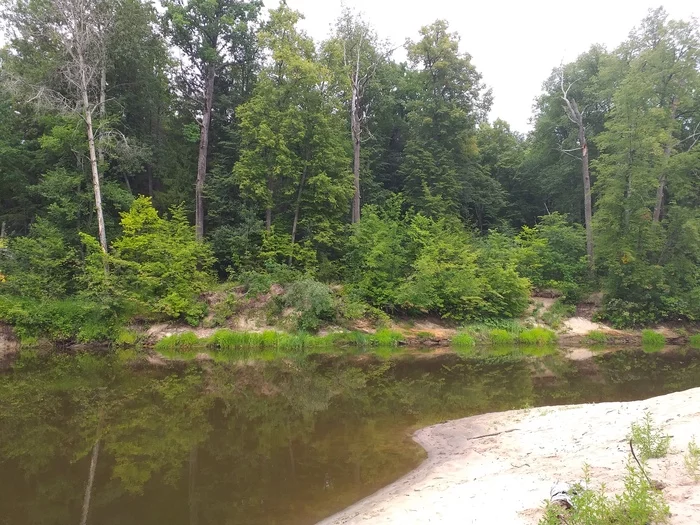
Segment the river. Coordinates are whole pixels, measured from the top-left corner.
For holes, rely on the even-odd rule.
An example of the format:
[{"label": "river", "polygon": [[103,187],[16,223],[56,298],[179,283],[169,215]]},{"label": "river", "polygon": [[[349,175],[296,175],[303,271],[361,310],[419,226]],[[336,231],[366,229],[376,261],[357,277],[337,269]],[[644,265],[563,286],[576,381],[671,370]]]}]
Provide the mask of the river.
[{"label": "river", "polygon": [[132,525],[311,524],[368,495],[419,465],[425,454],[409,437],[414,429],[440,421],[487,412],[554,404],[634,400],[700,386],[700,350],[678,349],[652,353],[632,349],[595,353],[585,359],[565,359],[561,351],[528,353],[513,348],[462,355],[451,352],[382,352],[341,357],[329,352],[270,361],[170,363],[166,366],[149,366],[132,350],[103,353],[24,352],[0,374],[0,525],[127,524]]}]

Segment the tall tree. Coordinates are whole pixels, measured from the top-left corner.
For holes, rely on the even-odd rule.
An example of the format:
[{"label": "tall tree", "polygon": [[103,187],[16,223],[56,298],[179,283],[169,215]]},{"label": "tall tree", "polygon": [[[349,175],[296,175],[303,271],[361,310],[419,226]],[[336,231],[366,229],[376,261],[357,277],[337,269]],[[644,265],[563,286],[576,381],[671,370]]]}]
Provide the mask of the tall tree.
[{"label": "tall tree", "polygon": [[[17,36],[12,43],[19,55],[33,46],[44,50],[48,54],[40,59],[45,64],[28,75],[22,68],[12,69],[9,82],[20,93],[29,93],[28,100],[65,112],[77,112],[85,123],[99,240],[104,254],[108,251],[103,211],[101,181],[99,170],[93,115],[103,107],[103,92],[101,79],[105,70],[106,45],[108,30],[113,23],[115,2],[97,2],[89,0],[50,0],[40,3],[20,1],[7,3],[4,16],[14,29]],[[57,83],[51,76],[60,72],[63,82]]]},{"label": "tall tree", "polygon": [[213,109],[215,101],[215,81],[217,76],[233,62],[233,51],[238,50],[238,40],[247,37],[250,25],[257,19],[262,3],[258,0],[169,0],[164,3],[166,7],[165,26],[172,43],[183,52],[188,62],[184,64],[181,79],[185,93],[193,97],[198,102],[201,115],[198,121],[200,128],[199,149],[195,190],[195,223],[197,240],[202,240],[204,235],[204,189],[207,173],[207,161],[209,150],[209,136]]}]

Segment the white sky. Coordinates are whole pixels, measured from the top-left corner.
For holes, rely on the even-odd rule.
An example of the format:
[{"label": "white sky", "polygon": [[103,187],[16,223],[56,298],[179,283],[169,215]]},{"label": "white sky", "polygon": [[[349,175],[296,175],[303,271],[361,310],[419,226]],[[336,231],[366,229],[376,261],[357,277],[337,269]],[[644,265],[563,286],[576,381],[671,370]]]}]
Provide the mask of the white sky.
[{"label": "white sky", "polygon": [[[449,21],[451,30],[461,34],[461,50],[469,52],[485,83],[493,89],[494,97],[491,119],[502,118],[511,124],[513,130],[528,132],[533,100],[540,92],[541,84],[561,61],[570,61],[596,43],[604,44],[609,50],[616,47],[642,19],[649,9],[663,5],[673,19],[688,19],[692,16],[700,17],[700,0],[666,0],[662,3],[645,0],[589,0],[582,2],[567,0],[482,0],[478,1],[438,0],[287,0],[287,4],[305,15],[302,27],[318,41],[327,37],[331,26],[341,10],[341,3],[362,13],[382,38],[390,40],[394,46],[403,44],[407,37],[416,39],[419,28],[441,17]],[[277,0],[268,0],[267,7],[277,7]]]}]

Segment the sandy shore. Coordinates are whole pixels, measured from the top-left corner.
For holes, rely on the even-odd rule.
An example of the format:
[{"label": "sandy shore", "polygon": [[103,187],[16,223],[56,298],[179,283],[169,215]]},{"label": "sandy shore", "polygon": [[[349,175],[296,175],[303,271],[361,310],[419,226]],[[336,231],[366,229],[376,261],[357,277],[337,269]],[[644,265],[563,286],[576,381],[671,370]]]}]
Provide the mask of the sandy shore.
[{"label": "sandy shore", "polygon": [[621,490],[629,448],[626,439],[631,423],[643,417],[645,409],[672,435],[670,452],[666,457],[649,461],[649,477],[666,483],[664,493],[672,512],[669,523],[676,525],[700,524],[700,484],[694,483],[684,467],[683,456],[693,435],[700,441],[700,388],[637,402],[594,404],[531,409],[475,416],[429,427],[416,432],[414,439],[428,451],[428,458],[420,467],[384,489],[320,523],[324,525],[373,524],[515,524],[536,524],[553,481],[580,481],[584,464],[590,465],[594,485],[605,483],[611,493]]}]

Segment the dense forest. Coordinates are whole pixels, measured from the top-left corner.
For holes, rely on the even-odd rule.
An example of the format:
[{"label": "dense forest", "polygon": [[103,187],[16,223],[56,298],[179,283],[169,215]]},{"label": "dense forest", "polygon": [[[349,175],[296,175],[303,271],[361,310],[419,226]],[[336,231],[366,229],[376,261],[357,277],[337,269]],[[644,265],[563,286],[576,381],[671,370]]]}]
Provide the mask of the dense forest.
[{"label": "dense forest", "polygon": [[299,310],[297,329],[315,330],[324,322],[382,316],[427,314],[462,322],[522,316],[533,290],[556,289],[569,304],[595,291],[604,294],[600,317],[618,326],[700,320],[700,32],[696,21],[670,20],[663,9],[651,11],[614,51],[595,45],[571,63],[555,65],[533,107],[532,131],[526,136],[511,130],[507,122],[487,120],[493,95],[445,19],[429,23],[407,41],[401,54],[354,11],[342,11],[326,41],[316,42],[298,28],[302,15],[283,4],[267,12],[257,0],[165,0],[157,6],[145,0],[2,0],[5,46],[0,53],[0,318],[26,335],[47,335],[57,340],[107,340],[127,321],[181,320],[197,325],[207,314],[206,295],[230,283],[255,295],[281,284],[278,307]]}]

